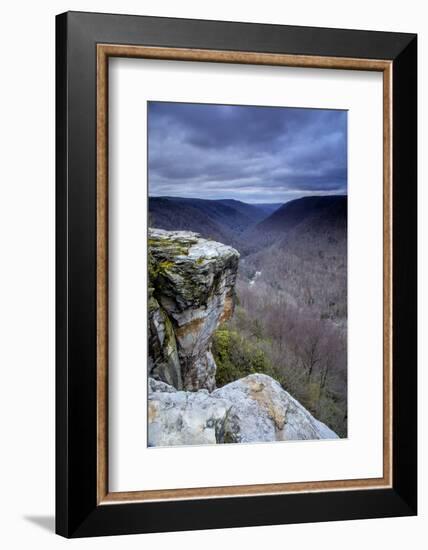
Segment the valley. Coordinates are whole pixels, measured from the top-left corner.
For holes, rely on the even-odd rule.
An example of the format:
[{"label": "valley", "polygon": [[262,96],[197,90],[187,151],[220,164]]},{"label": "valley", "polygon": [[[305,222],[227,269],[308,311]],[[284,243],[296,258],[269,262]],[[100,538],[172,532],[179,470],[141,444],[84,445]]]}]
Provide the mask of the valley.
[{"label": "valley", "polygon": [[342,437],[347,437],[347,197],[343,195],[325,195],[300,198],[283,204],[250,204],[236,200],[214,200],[174,197],[149,197],[149,226],[167,230],[188,230],[235,248],[240,254],[239,269],[236,284],[236,304],[234,316],[218,328],[214,336],[212,350],[217,366],[217,386],[222,386],[244,376],[257,372],[272,376],[309,411]]}]

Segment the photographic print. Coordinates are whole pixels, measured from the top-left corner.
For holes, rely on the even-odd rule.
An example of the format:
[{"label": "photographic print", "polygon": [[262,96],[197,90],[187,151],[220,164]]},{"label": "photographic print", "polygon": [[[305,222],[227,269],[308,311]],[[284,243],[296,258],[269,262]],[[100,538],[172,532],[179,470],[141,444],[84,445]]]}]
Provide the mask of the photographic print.
[{"label": "photographic print", "polygon": [[148,106],[148,357],[148,447],[271,442],[347,438],[347,112],[343,110],[163,102],[149,101]]},{"label": "photographic print", "polygon": [[56,532],[68,538],[409,516],[417,514],[417,322],[416,147],[417,38],[414,34],[123,15],[68,12],[56,17]]}]

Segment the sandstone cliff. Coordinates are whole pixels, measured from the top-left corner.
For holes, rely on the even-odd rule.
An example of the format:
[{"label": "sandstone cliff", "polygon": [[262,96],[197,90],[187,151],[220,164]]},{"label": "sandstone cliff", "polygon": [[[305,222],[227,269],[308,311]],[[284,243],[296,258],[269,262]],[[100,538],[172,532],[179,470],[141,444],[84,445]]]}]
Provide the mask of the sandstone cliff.
[{"label": "sandstone cliff", "polygon": [[238,252],[231,247],[212,241],[200,238],[198,234],[185,231],[171,231],[149,229],[149,340],[150,376],[168,383],[179,389],[196,390],[205,388],[211,391],[215,388],[215,373],[216,367],[211,351],[211,341],[213,333],[219,324],[229,318],[233,314],[234,300],[234,287],[237,273],[239,256]]},{"label": "sandstone cliff", "polygon": [[217,242],[201,238],[198,234],[186,231],[171,231],[149,229],[149,375],[148,442],[150,446],[220,443],[244,443],[300,439],[328,439],[337,438],[336,434],[316,419],[272,378],[264,374],[253,374],[217,389],[215,380],[216,366],[211,350],[212,335],[217,327],[232,316],[234,307],[234,287],[238,268],[239,254],[235,249]]}]

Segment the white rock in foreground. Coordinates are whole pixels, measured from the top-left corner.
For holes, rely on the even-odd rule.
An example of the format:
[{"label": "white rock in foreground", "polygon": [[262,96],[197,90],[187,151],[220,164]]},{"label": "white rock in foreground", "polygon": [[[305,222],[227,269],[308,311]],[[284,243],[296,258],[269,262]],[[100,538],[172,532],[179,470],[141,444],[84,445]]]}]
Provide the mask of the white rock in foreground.
[{"label": "white rock in foreground", "polygon": [[197,445],[219,443],[247,443],[295,440],[338,439],[337,435],[324,424],[316,419],[272,378],[262,374],[253,374],[229,384],[209,394],[207,390],[200,390],[196,392],[177,391],[167,384],[149,379],[149,419],[148,434],[149,446]]},{"label": "white rock in foreground", "polygon": [[227,414],[231,407],[230,403],[218,397],[212,397],[207,390],[201,390],[194,392],[177,391],[170,386],[162,382],[150,380],[149,385],[148,420],[148,446],[159,446],[198,445],[220,443],[224,441],[224,428]]},{"label": "white rock in foreground", "polygon": [[212,396],[230,401],[233,405],[226,421],[225,430],[225,441],[243,443],[296,440],[335,439],[339,437],[324,424],[316,419],[296,400],[287,392],[272,378],[263,374],[253,374],[229,384],[213,392]]}]

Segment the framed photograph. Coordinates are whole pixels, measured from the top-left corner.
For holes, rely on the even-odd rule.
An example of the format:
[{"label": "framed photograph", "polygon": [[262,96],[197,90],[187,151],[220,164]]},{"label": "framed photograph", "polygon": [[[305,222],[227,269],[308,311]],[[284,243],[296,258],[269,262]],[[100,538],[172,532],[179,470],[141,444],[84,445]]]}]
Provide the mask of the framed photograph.
[{"label": "framed photograph", "polygon": [[56,533],[74,537],[415,515],[417,510],[416,325],[416,35],[410,34],[69,12],[56,17],[57,215]]}]

